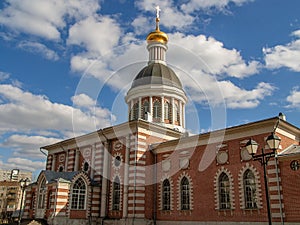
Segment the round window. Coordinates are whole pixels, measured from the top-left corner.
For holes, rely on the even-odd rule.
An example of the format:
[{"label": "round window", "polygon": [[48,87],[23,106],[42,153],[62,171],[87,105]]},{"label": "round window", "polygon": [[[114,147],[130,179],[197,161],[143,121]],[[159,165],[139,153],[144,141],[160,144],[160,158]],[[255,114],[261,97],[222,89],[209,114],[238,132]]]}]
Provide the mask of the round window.
[{"label": "round window", "polygon": [[89,163],[87,162],[85,162],[83,166],[83,171],[87,172],[89,169]]},{"label": "round window", "polygon": [[117,167],[119,167],[121,163],[121,157],[120,156],[116,156],[114,161],[114,165]]}]

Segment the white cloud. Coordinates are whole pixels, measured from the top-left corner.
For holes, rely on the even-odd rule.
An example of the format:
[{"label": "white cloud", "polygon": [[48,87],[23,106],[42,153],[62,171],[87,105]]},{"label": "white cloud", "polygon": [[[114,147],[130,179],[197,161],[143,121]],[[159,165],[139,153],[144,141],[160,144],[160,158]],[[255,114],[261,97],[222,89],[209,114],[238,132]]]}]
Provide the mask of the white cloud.
[{"label": "white cloud", "polygon": [[0,147],[7,148],[9,148],[14,151],[13,155],[18,156],[21,154],[29,158],[36,158],[43,159],[46,157],[39,151],[40,147],[58,142],[62,140],[62,139],[40,136],[35,136],[23,135],[15,134],[10,136],[6,139],[0,144]]},{"label": "white cloud", "polygon": [[4,168],[8,170],[14,169],[19,168],[17,169],[33,172],[37,170],[40,170],[45,168],[45,162],[43,161],[35,161],[28,159],[18,157],[16,158],[8,158],[6,163],[0,160],[0,168]]},{"label": "white cloud", "polygon": [[83,94],[80,94],[76,95],[71,98],[74,105],[75,106],[83,107],[87,108],[94,107],[96,105],[96,101],[92,99],[92,98],[87,95],[82,93]]},{"label": "white cloud", "polygon": [[55,61],[59,59],[59,57],[57,53],[52,50],[48,48],[43,44],[36,42],[26,41],[24,41],[20,43],[19,42],[18,47],[27,51],[35,54],[39,54],[43,56],[44,58]]},{"label": "white cloud", "polygon": [[[184,60],[184,65],[193,63],[197,66],[201,65],[201,69],[206,73],[213,74],[217,76],[223,76],[225,74],[231,77],[243,78],[257,73],[260,67],[260,63],[256,61],[245,62],[239,52],[235,49],[228,49],[224,47],[223,43],[216,40],[212,37],[207,37],[203,35],[193,36],[195,35],[186,35],[182,33],[177,33],[169,35],[171,42],[186,49],[170,48],[170,52],[174,55],[167,56],[170,60],[174,60],[173,65],[182,65],[182,57],[180,57],[181,53],[179,51],[183,52],[184,51],[189,55],[197,59],[189,60]],[[193,64],[189,66],[193,69]],[[198,62],[194,61],[198,59]]]},{"label": "white cloud", "polygon": [[289,68],[291,70],[298,72],[300,72],[300,65],[299,61],[300,57],[300,30],[298,30],[292,33],[292,34],[296,39],[285,45],[278,45],[274,47],[270,48],[263,48],[264,57],[265,63],[267,68],[272,69],[277,69],[283,67]]},{"label": "white cloud", "polygon": [[296,108],[300,109],[300,94],[299,87],[295,87],[290,93],[290,95],[286,98],[287,102],[289,102],[288,108]]},{"label": "white cloud", "polygon": [[69,31],[69,37],[67,43],[71,45],[80,45],[84,47],[89,53],[96,53],[97,57],[98,55],[109,57],[111,52],[112,48],[117,45],[121,34],[121,30],[119,26],[116,21],[108,17],[92,16],[80,21],[72,26]]},{"label": "white cloud", "polygon": [[186,1],[182,6],[181,4],[181,9],[186,12],[189,13],[199,10],[203,9],[204,10],[209,10],[210,8],[214,8],[221,11],[225,9],[231,3],[235,4],[239,6],[245,3],[255,1],[253,0],[189,0],[191,1]]},{"label": "white cloud", "polygon": [[0,132],[27,132],[43,130],[50,131],[55,130],[61,134],[74,130],[74,124],[76,124],[76,132],[84,132],[93,131],[100,128],[108,126],[111,124],[109,110],[103,109],[106,113],[104,113],[98,117],[92,114],[70,106],[52,102],[48,100],[46,96],[32,94],[12,85],[0,85],[0,99],[2,100],[2,104],[0,104]]},{"label": "white cloud", "polygon": [[10,77],[10,74],[5,72],[0,71],[0,82],[6,80]]},{"label": "white cloud", "polygon": [[[174,2],[169,0],[167,1],[154,0],[150,1],[142,0],[140,1],[136,1],[136,4],[138,8],[145,11],[149,11],[155,13],[155,8],[158,4],[159,5],[161,9],[160,15],[162,23],[165,27],[172,28],[176,27],[178,31],[184,28],[185,28],[193,23],[195,19],[195,17],[185,13],[180,10],[176,7]],[[153,22],[149,24],[152,24],[153,30],[155,27],[155,21],[153,16]]]},{"label": "white cloud", "polygon": [[66,18],[79,20],[95,13],[100,7],[97,0],[23,0],[6,0],[7,6],[2,11],[0,15],[0,23],[16,31],[34,35],[51,40],[59,40],[61,35],[60,30],[66,26]]}]

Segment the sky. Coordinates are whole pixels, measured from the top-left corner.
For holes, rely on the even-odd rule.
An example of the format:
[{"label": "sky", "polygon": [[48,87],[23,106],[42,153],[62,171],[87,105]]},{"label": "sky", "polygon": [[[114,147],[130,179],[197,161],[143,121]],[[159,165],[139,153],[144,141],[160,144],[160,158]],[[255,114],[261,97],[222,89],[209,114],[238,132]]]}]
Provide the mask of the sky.
[{"label": "sky", "polygon": [[156,6],[160,5],[160,29],[169,35],[167,62],[181,80],[188,98],[186,109],[186,128],[191,133],[196,134],[252,122],[277,116],[280,111],[285,114],[288,122],[300,128],[299,112],[300,108],[300,0],[182,0],[178,1],[139,0],[133,1],[117,0],[2,0],[0,3],[0,169],[17,169],[31,171],[37,177],[40,170],[45,169],[45,155],[40,151],[40,147],[127,121],[127,106],[124,99],[133,79],[142,68],[147,65],[148,57],[146,38],[149,32],[155,29]]}]

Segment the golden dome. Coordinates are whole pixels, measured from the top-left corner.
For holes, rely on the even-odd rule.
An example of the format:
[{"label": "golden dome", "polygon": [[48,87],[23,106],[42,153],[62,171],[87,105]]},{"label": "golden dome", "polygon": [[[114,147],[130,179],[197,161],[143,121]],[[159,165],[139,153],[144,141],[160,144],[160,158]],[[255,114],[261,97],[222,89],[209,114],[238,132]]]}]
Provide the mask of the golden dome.
[{"label": "golden dome", "polygon": [[148,34],[147,39],[146,37],[147,43],[155,42],[159,42],[163,44],[166,44],[168,42],[168,38],[167,34],[161,31],[160,32],[159,25],[159,18],[156,18],[156,30]]}]

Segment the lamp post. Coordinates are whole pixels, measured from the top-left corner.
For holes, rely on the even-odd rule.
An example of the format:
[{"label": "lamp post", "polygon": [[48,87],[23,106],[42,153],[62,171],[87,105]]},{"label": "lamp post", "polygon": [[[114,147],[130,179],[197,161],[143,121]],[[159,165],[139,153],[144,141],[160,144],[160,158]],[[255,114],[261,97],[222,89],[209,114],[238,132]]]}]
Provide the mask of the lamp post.
[{"label": "lamp post", "polygon": [[30,180],[28,179],[30,178],[25,178],[27,179],[21,179],[20,182],[21,191],[22,191],[21,197],[20,208],[19,212],[18,225],[20,225],[21,224],[22,214],[23,200],[25,189],[27,186]]},{"label": "lamp post", "polygon": [[252,156],[253,160],[256,160],[260,162],[263,167],[264,176],[265,190],[265,191],[267,206],[268,219],[269,225],[272,225],[272,222],[270,205],[269,190],[268,185],[267,174],[266,170],[269,159],[275,157],[275,153],[279,146],[281,140],[278,136],[273,133],[267,137],[266,141],[268,146],[271,151],[272,152],[265,152],[264,148],[262,148],[262,153],[257,155],[256,155],[258,147],[258,143],[255,141],[251,139],[247,142],[245,147],[250,155]]}]

